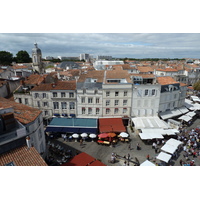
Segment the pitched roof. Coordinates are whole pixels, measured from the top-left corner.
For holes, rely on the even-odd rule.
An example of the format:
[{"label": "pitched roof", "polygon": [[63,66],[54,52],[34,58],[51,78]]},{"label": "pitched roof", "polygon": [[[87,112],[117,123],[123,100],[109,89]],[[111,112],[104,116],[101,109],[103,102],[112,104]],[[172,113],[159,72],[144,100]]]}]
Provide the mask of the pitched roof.
[{"label": "pitched roof", "polygon": [[29,76],[29,78],[28,76],[24,82],[27,86],[28,84],[33,85],[39,84],[38,85],[43,82],[45,78],[47,75],[43,75],[43,76],[37,74],[33,74]]},{"label": "pitched roof", "polygon": [[[31,91],[44,91],[59,90],[75,90],[76,88],[76,81],[74,80],[72,81],[58,81],[54,84],[52,83],[48,83],[40,84],[39,86],[35,86]],[[54,86],[55,84],[55,88]]]},{"label": "pitched roof", "polygon": [[150,67],[148,66],[143,67],[145,66],[141,67],[139,66],[137,67],[138,71],[139,71],[143,73],[151,72],[155,71]]},{"label": "pitched roof", "polygon": [[187,86],[187,84],[180,82],[180,86]]},{"label": "pitched roof", "polygon": [[155,78],[155,75],[153,74],[141,74],[129,73],[133,76],[138,76],[144,78],[142,79],[151,78]]},{"label": "pitched roof", "polygon": [[157,71],[170,72],[177,72],[179,70],[172,68],[167,68],[163,69],[159,68],[155,70]]},{"label": "pitched roof", "polygon": [[78,80],[78,82],[86,82],[84,81],[88,78],[97,79],[96,83],[97,82],[103,82],[104,74],[104,70],[97,70],[99,71],[95,70],[91,70],[93,71],[89,71],[85,74],[81,74]]},{"label": "pitched roof", "polygon": [[34,108],[18,103],[14,101],[9,100],[2,97],[0,97],[0,107],[5,108],[11,106],[9,107],[13,107],[14,111],[14,116],[17,120],[23,124],[27,124],[33,121],[43,112],[38,109]]},{"label": "pitched roof", "polygon": [[176,81],[171,77],[169,76],[163,76],[165,77],[157,77],[157,80],[159,84],[164,85],[173,84],[180,83]]},{"label": "pitched roof", "polygon": [[0,155],[0,166],[3,166],[12,162],[13,162],[14,165],[19,166],[47,166],[46,162],[43,159],[34,147],[29,148],[29,150],[27,146],[24,146],[20,147],[5,153]]},{"label": "pitched roof", "polygon": [[14,69],[27,69],[29,67],[22,65],[23,66],[17,65],[11,67]]},{"label": "pitched roof", "polygon": [[[106,75],[105,80],[110,79],[126,79],[127,81],[127,83],[132,83],[131,79],[130,78],[130,73],[129,75],[128,71],[124,70],[120,69],[122,70],[108,70],[106,71]],[[104,83],[108,83],[107,81]]]}]

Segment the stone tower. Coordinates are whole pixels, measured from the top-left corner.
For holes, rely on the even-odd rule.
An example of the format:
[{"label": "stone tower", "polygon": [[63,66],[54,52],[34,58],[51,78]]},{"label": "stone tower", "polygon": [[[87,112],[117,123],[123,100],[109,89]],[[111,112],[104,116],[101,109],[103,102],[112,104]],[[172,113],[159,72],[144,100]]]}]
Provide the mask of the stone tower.
[{"label": "stone tower", "polygon": [[37,47],[37,43],[34,43],[35,46],[32,50],[32,57],[33,67],[34,71],[36,71],[40,73],[44,73],[45,72],[44,67],[42,61],[42,55],[41,50]]}]

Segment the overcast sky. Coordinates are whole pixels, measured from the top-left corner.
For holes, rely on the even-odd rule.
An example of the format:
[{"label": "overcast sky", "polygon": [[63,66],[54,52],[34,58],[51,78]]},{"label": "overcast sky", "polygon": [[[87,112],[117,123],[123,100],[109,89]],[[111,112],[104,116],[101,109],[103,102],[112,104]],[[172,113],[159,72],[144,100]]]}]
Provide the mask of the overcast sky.
[{"label": "overcast sky", "polygon": [[115,57],[147,58],[200,58],[200,33],[0,33],[0,50],[3,51],[3,50],[11,52],[15,56],[16,53],[21,50],[26,50],[31,56],[31,51],[34,46],[34,43],[37,42],[40,49],[41,49],[43,57],[48,56],[55,56],[53,57],[62,56],[78,56],[82,53],[88,53],[96,57],[96,55],[109,55]]}]

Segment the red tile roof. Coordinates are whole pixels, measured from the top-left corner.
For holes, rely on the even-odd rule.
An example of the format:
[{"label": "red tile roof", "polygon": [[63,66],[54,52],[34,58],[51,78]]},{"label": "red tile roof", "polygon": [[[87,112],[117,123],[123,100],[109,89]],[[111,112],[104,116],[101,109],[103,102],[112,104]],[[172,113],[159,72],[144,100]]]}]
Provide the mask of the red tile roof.
[{"label": "red tile roof", "polygon": [[142,79],[149,78],[155,78],[155,75],[153,74],[141,74],[129,73],[133,76],[138,76],[144,78]]},{"label": "red tile roof", "polygon": [[27,146],[23,146],[21,147],[20,147],[5,153],[0,155],[0,166],[3,166],[11,162],[12,162],[17,166],[47,166],[46,162],[43,159],[34,147],[28,148]]},{"label": "red tile roof", "polygon": [[37,74],[33,74],[31,75],[23,82],[27,85],[34,85],[38,84],[38,85],[43,82],[45,78],[47,75],[43,75],[43,76]]},{"label": "red tile roof", "polygon": [[23,66],[16,65],[11,67],[14,69],[27,69],[28,67],[23,65]]},{"label": "red tile roof", "polygon": [[83,152],[79,154],[74,157],[68,162],[62,165],[63,166],[107,166],[93,157],[89,155],[84,152]]},{"label": "red tile roof", "polygon": [[[40,84],[39,86],[35,86],[31,91],[43,91],[58,90],[75,90],[76,88],[76,81],[74,80],[72,81],[58,81],[54,84],[53,83],[48,83]],[[53,86],[54,85],[55,85],[55,87]]]},{"label": "red tile roof", "polygon": [[0,107],[5,108],[11,106],[9,107],[13,107],[14,111],[14,116],[17,120],[23,124],[27,124],[34,121],[41,113],[41,112],[43,112],[38,109],[27,106],[10,100],[6,99],[2,97],[0,97]]},{"label": "red tile roof", "polygon": [[155,70],[157,71],[170,72],[177,72],[178,70],[177,69],[169,68],[162,69],[158,68],[158,69]]},{"label": "red tile roof", "polygon": [[164,76],[166,77],[157,77],[157,80],[159,84],[164,85],[173,84],[180,83],[176,81],[171,77],[169,76]]},{"label": "red tile roof", "polygon": [[140,67],[138,66],[137,68],[139,72],[145,73],[149,72],[153,72],[154,70],[150,67],[148,66],[144,67]]},{"label": "red tile roof", "polygon": [[180,86],[187,86],[187,84],[180,82]]}]

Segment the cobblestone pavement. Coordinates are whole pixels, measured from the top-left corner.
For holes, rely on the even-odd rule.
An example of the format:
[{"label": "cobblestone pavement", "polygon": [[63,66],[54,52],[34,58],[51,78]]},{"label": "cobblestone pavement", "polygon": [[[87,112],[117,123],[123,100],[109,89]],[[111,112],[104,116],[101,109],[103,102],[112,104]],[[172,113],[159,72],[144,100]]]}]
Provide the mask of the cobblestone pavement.
[{"label": "cobblestone pavement", "polygon": [[[98,145],[96,142],[87,141],[83,142],[83,143],[82,147],[79,142],[69,142],[63,141],[63,139],[62,138],[58,138],[56,142],[58,142],[63,145],[66,147],[64,148],[72,149],[73,154],[75,155],[77,151],[80,152],[84,152],[90,155],[99,160],[105,164],[109,166],[123,166],[125,161],[124,156],[126,156],[126,158],[129,153],[130,155],[130,159],[129,166],[135,166],[138,160],[140,164],[146,160],[146,156],[149,154],[150,158],[150,162],[151,160],[153,163],[154,158],[158,155],[153,148],[151,144],[147,144],[142,141],[137,133],[133,132],[128,129],[127,131],[129,132],[131,141],[128,143],[123,143],[119,141],[115,146],[116,147]],[[183,156],[183,152],[182,150],[179,154],[177,159],[172,159],[170,163],[170,165],[175,166],[180,166],[179,160],[180,161],[181,160],[186,161],[184,157]],[[195,128],[200,125],[200,119],[198,119],[189,127],[186,128],[189,130]],[[110,163],[112,153],[119,155],[119,156],[114,164]],[[192,158],[194,157],[190,156],[190,160],[194,160],[196,165],[200,166],[200,157]],[[142,150],[137,150],[136,147],[136,146],[138,142]],[[158,160],[154,161],[159,164],[161,162]],[[159,149],[163,146],[161,145],[160,144]],[[130,150],[129,148],[129,144],[131,148]]]}]

